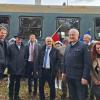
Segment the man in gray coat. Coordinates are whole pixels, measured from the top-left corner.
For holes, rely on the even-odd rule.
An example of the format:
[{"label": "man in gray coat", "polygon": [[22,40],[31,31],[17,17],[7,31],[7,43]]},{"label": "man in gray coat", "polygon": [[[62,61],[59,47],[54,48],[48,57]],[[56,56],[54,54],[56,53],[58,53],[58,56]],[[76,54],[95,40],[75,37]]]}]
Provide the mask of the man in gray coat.
[{"label": "man in gray coat", "polygon": [[19,96],[20,84],[21,76],[24,75],[25,69],[26,60],[26,56],[24,55],[26,55],[25,51],[26,53],[25,47],[22,43],[22,38],[23,38],[19,33],[16,37],[15,35],[16,40],[14,44],[10,45],[9,44],[8,51],[8,69],[10,76],[9,91],[9,100],[20,100]]}]

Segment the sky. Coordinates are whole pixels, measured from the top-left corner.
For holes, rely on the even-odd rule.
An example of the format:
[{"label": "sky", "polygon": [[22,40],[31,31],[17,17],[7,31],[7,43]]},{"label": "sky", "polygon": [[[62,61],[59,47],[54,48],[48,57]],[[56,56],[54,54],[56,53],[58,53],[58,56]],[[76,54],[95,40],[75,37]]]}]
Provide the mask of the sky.
[{"label": "sky", "polygon": [[[80,5],[93,6],[100,6],[100,0],[40,0],[42,1],[42,5],[62,5],[65,1],[66,5]],[[35,4],[35,0],[0,0],[0,3],[5,4],[33,4],[34,5]]]}]

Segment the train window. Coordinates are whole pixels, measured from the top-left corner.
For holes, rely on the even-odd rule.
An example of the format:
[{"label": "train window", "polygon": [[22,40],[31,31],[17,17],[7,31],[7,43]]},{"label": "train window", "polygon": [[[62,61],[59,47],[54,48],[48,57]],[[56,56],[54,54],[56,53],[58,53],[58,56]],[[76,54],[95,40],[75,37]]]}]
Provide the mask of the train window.
[{"label": "train window", "polygon": [[9,23],[10,25],[9,20],[9,16],[4,16],[6,15],[2,16],[4,15],[0,15],[0,25],[1,25],[5,26],[8,30],[9,33]]},{"label": "train window", "polygon": [[96,18],[95,23],[95,38],[99,40],[100,40],[100,18]]},{"label": "train window", "polygon": [[42,17],[33,16],[29,17],[30,16],[26,16],[24,17],[22,16],[19,18],[20,22],[20,31],[23,35],[24,34],[25,37],[28,38],[30,34],[35,34],[37,38],[41,38],[42,34],[41,35],[42,31]]},{"label": "train window", "polygon": [[58,32],[59,32],[62,39],[67,36],[69,35],[67,34],[69,29],[74,28],[78,29],[79,31],[80,29],[79,30],[80,26],[79,28],[80,24],[80,18],[78,17],[57,17],[56,21],[57,25],[57,30],[59,28]]}]

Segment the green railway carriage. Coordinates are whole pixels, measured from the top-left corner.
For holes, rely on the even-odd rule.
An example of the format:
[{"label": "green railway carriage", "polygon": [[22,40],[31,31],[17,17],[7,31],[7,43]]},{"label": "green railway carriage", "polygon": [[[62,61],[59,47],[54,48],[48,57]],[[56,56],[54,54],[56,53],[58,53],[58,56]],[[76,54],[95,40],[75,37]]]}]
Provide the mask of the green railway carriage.
[{"label": "green railway carriage", "polygon": [[[69,29],[74,27],[75,28],[79,29],[80,33],[80,34],[84,34],[88,31],[90,31],[93,38],[93,39],[98,40],[100,40],[100,7],[86,6],[46,6],[42,5],[38,6],[34,5],[23,5],[5,4],[0,4],[0,24],[3,24],[8,28],[9,32],[9,37],[11,37],[17,33],[20,32],[27,38],[29,35],[29,34],[33,33],[36,34],[37,38],[41,40],[42,39],[49,35],[50,36],[59,28],[58,31],[62,39],[63,38],[68,35],[67,34]],[[59,26],[61,26],[60,29],[59,27]]]}]

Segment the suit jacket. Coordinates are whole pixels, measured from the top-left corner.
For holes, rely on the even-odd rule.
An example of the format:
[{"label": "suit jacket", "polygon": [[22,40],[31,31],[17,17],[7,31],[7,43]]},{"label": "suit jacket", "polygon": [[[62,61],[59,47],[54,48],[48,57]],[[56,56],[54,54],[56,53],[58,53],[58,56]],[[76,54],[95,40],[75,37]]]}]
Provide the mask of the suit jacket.
[{"label": "suit jacket", "polygon": [[4,46],[5,58],[5,67],[7,67],[8,61],[8,46],[7,42],[9,41],[5,40],[4,41]]},{"label": "suit jacket", "polygon": [[26,58],[25,46],[22,44],[21,43],[20,51],[17,45],[16,44],[16,43],[13,44],[8,46],[8,69],[10,74],[17,75],[23,75],[25,72]]},{"label": "suit jacket", "polygon": [[5,52],[3,46],[3,44],[0,40],[0,66],[4,65],[5,63]]},{"label": "suit jacket", "polygon": [[68,77],[73,79],[77,79],[80,80],[81,78],[88,79],[89,79],[90,73],[90,66],[91,66],[90,62],[90,58],[88,49],[87,45],[86,45],[83,43],[78,41],[77,43],[72,46],[70,43],[66,48],[64,56],[64,70]]},{"label": "suit jacket", "polygon": [[[38,58],[39,56],[38,55],[39,55],[39,50],[40,50],[40,47],[39,44],[36,43],[34,44],[34,55],[33,55],[33,59],[34,59],[34,68],[33,69],[34,69],[34,72],[38,71]],[[29,58],[29,46],[30,46],[30,44],[26,45],[26,55],[27,55],[27,62],[28,62],[28,58]],[[26,64],[26,67],[28,67],[28,64]],[[27,69],[27,68],[26,69]]]},{"label": "suit jacket", "polygon": [[5,65],[5,53],[4,46],[2,41],[0,41],[0,74],[3,74],[4,69]]},{"label": "suit jacket", "polygon": [[[59,51],[55,48],[53,46],[49,54],[50,58],[50,67],[52,74],[55,74],[55,76],[60,66],[60,56]],[[43,46],[39,53],[38,65],[38,69],[41,73],[41,70],[43,67],[44,58],[46,46]]]}]

